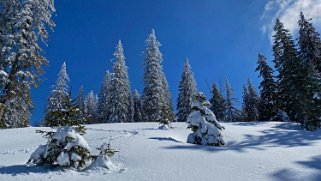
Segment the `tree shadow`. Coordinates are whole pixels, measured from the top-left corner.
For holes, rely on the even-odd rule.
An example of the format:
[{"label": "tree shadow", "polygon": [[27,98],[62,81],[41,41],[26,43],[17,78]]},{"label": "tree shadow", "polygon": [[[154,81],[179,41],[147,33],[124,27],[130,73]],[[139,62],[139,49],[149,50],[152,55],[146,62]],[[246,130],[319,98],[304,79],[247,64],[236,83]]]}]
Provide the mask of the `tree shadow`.
[{"label": "tree shadow", "polygon": [[149,137],[151,138],[147,138],[149,139],[161,141],[171,141],[179,143],[183,143],[182,142],[170,137]]},{"label": "tree shadow", "polygon": [[303,130],[287,129],[281,129],[283,128],[276,129],[271,129],[260,131],[261,134],[257,135],[245,134],[245,138],[241,142],[231,141],[227,141],[227,145],[218,149],[209,146],[193,145],[178,145],[166,147],[164,148],[169,149],[193,149],[209,151],[220,151],[229,150],[241,152],[245,152],[247,149],[264,150],[268,148],[275,147],[282,147],[286,148],[293,147],[300,147],[309,146],[321,140],[321,129],[313,132]]},{"label": "tree shadow", "polygon": [[273,180],[282,181],[288,181],[303,180],[316,181],[320,181],[321,179],[321,172],[320,174],[321,168],[321,155],[313,157],[309,160],[307,161],[300,161],[294,162],[307,168],[313,169],[315,170],[317,174],[310,175],[306,175],[300,176],[297,172],[297,171],[290,169],[283,169],[276,172],[271,175],[273,178]]},{"label": "tree shadow", "polygon": [[[309,168],[315,169],[321,171],[321,155],[313,157],[310,160],[306,161],[301,161],[295,162],[306,167]],[[321,181],[321,176],[320,179]]]},{"label": "tree shadow", "polygon": [[8,174],[14,176],[16,176],[22,174],[39,173],[48,173],[48,172],[56,170],[57,169],[51,169],[48,167],[37,166],[19,165],[14,165],[10,166],[4,166],[0,167],[0,175],[3,174]]}]

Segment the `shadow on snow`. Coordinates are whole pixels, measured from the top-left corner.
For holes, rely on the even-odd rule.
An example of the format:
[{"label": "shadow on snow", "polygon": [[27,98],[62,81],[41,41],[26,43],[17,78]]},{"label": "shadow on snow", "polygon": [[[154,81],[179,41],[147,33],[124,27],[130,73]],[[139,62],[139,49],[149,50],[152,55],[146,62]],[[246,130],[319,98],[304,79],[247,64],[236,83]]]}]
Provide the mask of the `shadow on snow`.
[{"label": "shadow on snow", "polygon": [[[313,132],[303,130],[297,125],[289,123],[284,123],[286,124],[281,124],[274,127],[270,129],[260,131],[261,134],[257,135],[245,134],[243,140],[245,140],[240,142],[232,141],[227,141],[226,146],[222,147],[215,147],[195,145],[192,144],[188,145],[178,145],[166,147],[164,148],[168,149],[190,149],[210,151],[212,152],[219,151],[225,151],[229,150],[234,151],[245,152],[246,149],[265,150],[272,147],[277,147],[282,148],[310,146],[316,142],[321,140],[321,129]],[[257,125],[257,123],[232,123],[234,124],[245,125],[247,126],[252,124]]]},{"label": "shadow on snow", "polygon": [[55,171],[57,169],[53,169],[48,167],[37,166],[19,165],[13,165],[11,166],[0,166],[0,175],[3,174],[8,174],[14,176],[26,174],[27,175],[31,173],[47,173],[51,171]]},{"label": "shadow on snow", "polygon": [[311,175],[303,177],[303,178],[295,171],[294,171],[291,169],[283,169],[272,174],[273,180],[282,181],[288,181],[303,180],[316,181],[320,181],[321,179],[321,159],[321,155],[310,158],[311,159],[307,161],[299,161],[295,162],[295,163],[305,167],[306,168],[311,169],[316,171],[316,174]]}]

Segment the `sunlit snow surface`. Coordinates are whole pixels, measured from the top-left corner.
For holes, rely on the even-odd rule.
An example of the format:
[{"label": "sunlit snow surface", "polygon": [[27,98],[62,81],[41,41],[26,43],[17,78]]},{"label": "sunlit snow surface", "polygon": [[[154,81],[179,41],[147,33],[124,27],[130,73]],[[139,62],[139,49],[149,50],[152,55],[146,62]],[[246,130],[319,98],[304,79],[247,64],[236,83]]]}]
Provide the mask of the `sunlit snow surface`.
[{"label": "sunlit snow surface", "polygon": [[[129,123],[88,125],[85,138],[93,152],[98,154],[98,149],[102,143],[111,141],[112,148],[119,151],[111,160],[116,168],[111,171],[101,169],[78,172],[74,170],[60,170],[34,166],[25,164],[33,151],[41,144],[45,144],[46,140],[42,138],[40,134],[36,134],[35,130],[40,128],[27,128],[0,130],[0,180],[6,181],[11,180],[35,181],[40,180],[99,180],[122,181],[128,180],[133,181],[181,181],[245,180],[321,180],[321,131],[309,132],[301,130],[299,126],[289,123],[279,123],[269,122],[265,123],[221,123],[225,126],[224,137],[227,146],[221,147],[209,147],[185,143],[190,132],[185,123],[176,123],[171,125],[175,128],[168,130],[159,130],[159,123]],[[50,128],[41,128],[45,130]]]}]

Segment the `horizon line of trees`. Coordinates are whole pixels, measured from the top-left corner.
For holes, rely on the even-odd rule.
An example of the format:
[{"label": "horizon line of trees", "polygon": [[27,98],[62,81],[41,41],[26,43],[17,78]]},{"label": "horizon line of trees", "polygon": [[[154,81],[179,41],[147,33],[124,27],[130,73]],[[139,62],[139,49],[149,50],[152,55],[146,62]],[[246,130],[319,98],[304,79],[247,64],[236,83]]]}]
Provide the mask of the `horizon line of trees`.
[{"label": "horizon line of trees", "polygon": [[[269,66],[264,55],[259,54],[256,69],[262,79],[258,94],[250,80],[243,86],[243,100],[241,109],[234,106],[236,100],[233,96],[233,91],[226,77],[225,80],[225,96],[215,83],[212,87],[211,109],[220,121],[290,121],[300,123],[305,130],[314,130],[320,127],[321,111],[321,44],[320,35],[315,29],[312,23],[300,13],[298,42],[295,42],[289,30],[285,29],[283,23],[277,19],[274,27],[273,44],[274,69]],[[160,49],[161,43],[157,40],[154,29],[145,41],[144,74],[144,88],[141,95],[137,90],[131,91],[122,43],[119,41],[116,47],[112,73],[106,70],[99,94],[95,95],[92,90],[86,97],[82,86],[79,90],[79,95],[73,100],[69,86],[70,82],[65,63],[61,67],[56,83],[53,87],[48,98],[42,125],[59,126],[59,116],[71,106],[77,107],[80,111],[78,117],[86,123],[104,123],[150,121],[155,121],[167,126],[172,121],[185,122],[191,111],[191,100],[197,91],[196,82],[188,60],[186,60],[179,86],[178,98],[176,102],[176,115],[173,110],[172,99],[162,64],[163,59]],[[47,28],[52,30],[55,25],[52,19],[52,15],[55,11],[53,0],[25,0],[21,1],[15,0],[2,0],[0,4],[0,61],[0,128],[28,127],[33,104],[30,93],[31,87],[37,87],[40,81],[40,74],[44,73],[42,67],[48,63],[41,46],[45,45],[48,38]]]}]

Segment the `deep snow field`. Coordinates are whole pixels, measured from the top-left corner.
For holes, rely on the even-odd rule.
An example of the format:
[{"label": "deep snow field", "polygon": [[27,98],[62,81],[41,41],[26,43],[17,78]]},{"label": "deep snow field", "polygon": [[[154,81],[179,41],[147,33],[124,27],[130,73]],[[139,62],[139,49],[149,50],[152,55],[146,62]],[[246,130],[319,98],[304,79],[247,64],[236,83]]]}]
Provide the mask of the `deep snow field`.
[{"label": "deep snow field", "polygon": [[157,130],[158,123],[130,123],[108,124],[87,125],[87,132],[85,138],[94,152],[99,152],[95,150],[104,142],[108,142],[111,138],[111,146],[119,152],[111,159],[118,169],[113,171],[97,170],[78,172],[71,170],[51,170],[47,168],[25,165],[32,151],[40,144],[46,143],[45,139],[39,134],[34,133],[36,129],[49,129],[31,127],[27,128],[0,130],[0,181],[21,180],[25,181],[50,180],[99,180],[122,181],[220,181],[229,180],[233,181],[248,180],[286,180],[293,181],[297,180],[306,181],[321,180],[321,130],[314,132],[301,131],[299,126],[289,123],[263,122],[252,123],[242,122],[240,123],[222,123],[226,129],[223,133],[227,145],[223,147],[209,147],[187,144],[186,139],[191,130],[186,129],[186,123],[173,123],[173,130]]}]

